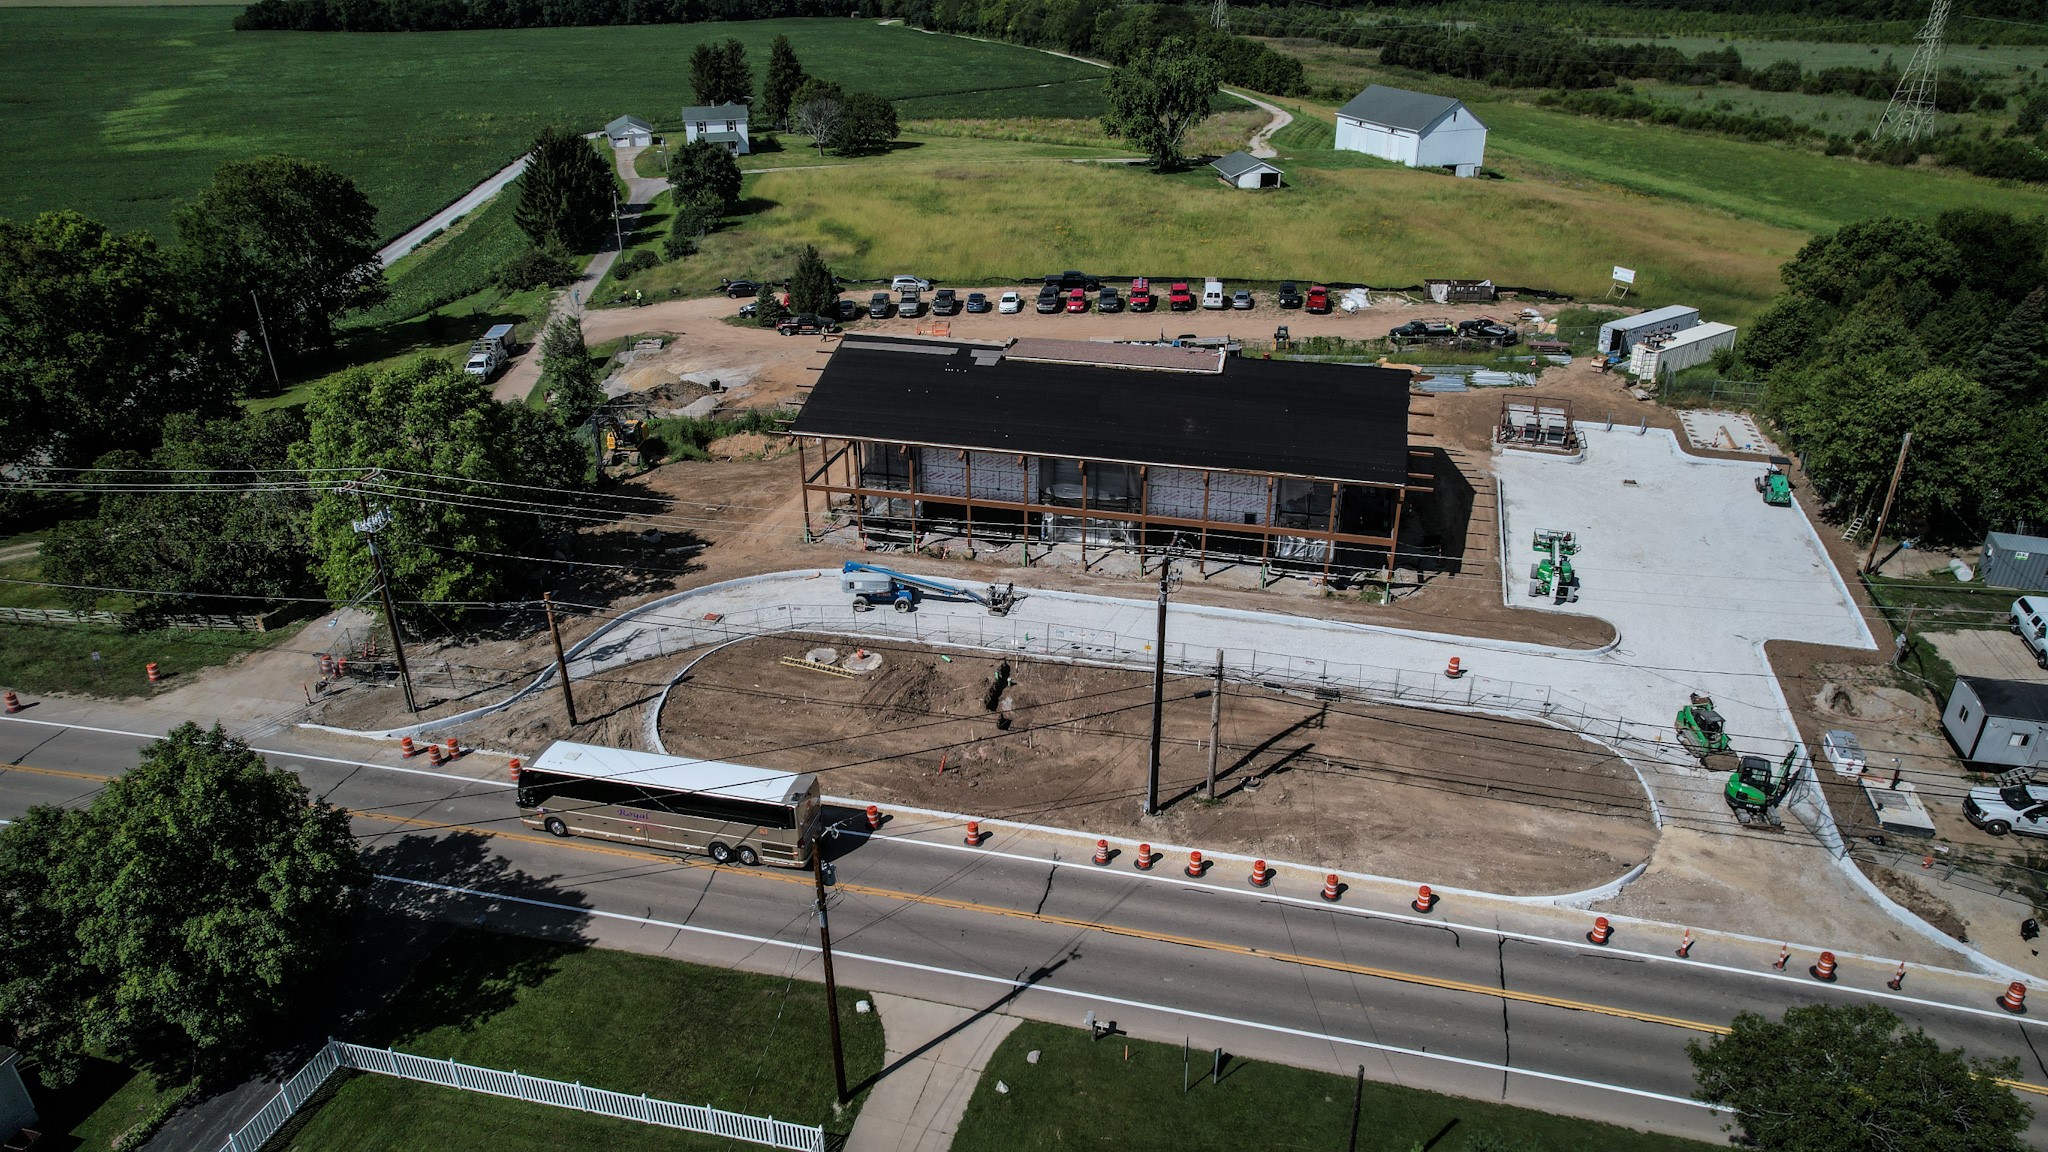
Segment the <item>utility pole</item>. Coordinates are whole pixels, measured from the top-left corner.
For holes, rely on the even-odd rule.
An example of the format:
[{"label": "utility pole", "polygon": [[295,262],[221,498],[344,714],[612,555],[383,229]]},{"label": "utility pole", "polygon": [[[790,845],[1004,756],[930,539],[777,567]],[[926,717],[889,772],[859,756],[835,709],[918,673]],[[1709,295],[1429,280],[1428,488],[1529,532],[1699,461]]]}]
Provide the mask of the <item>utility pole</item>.
[{"label": "utility pole", "polygon": [[1363,1066],[1359,1066],[1356,1079],[1348,1145],[1349,1152],[1356,1152],[1362,1109],[1363,1075],[1364,1071]]},{"label": "utility pole", "polygon": [[1913,434],[1909,430],[1903,436],[1900,450],[1884,503],[1874,529],[1869,547],[1861,570],[1867,574],[1871,572],[1887,521],[1901,480]]},{"label": "utility pole", "polygon": [[623,255],[624,247],[618,199],[616,191],[613,192],[612,201],[615,229],[615,237],[619,252]]},{"label": "utility pole", "polygon": [[1895,652],[1891,662],[1895,665],[1901,664],[1909,648],[1917,610],[1917,606],[1909,606],[1908,614],[1901,630],[1895,641]]},{"label": "utility pole", "polygon": [[552,606],[551,594],[543,592],[543,603],[554,650],[557,674],[560,682],[569,725],[573,728],[578,725],[578,721],[563,647]]},{"label": "utility pole", "polygon": [[1163,558],[1157,601],[1157,629],[1151,717],[1151,732],[1146,795],[1142,811],[1147,816],[1156,815],[1159,809],[1159,785],[1161,756],[1167,610],[1172,568],[1172,556]]},{"label": "utility pole", "polygon": [[814,836],[812,847],[812,866],[828,1016],[838,1102],[843,1105],[849,1098],[843,1050],[827,913],[827,902],[822,867],[823,842]]},{"label": "utility pole", "polygon": [[256,294],[252,288],[250,295],[258,321],[260,334],[266,351],[266,358],[273,373],[274,382],[281,391],[281,379],[267,333],[267,329]]},{"label": "utility pole", "polygon": [[1220,734],[1220,707],[1224,686],[1224,652],[1219,648],[1216,657],[1216,669],[1215,682],[1211,692],[1212,698],[1211,733],[1208,752],[1207,777],[1205,794],[1210,800],[1214,798]]},{"label": "utility pole", "polygon": [[407,709],[411,714],[419,711],[404,654],[399,622],[376,536],[390,521],[389,511],[381,510],[354,523],[355,530],[366,537],[393,647]]}]

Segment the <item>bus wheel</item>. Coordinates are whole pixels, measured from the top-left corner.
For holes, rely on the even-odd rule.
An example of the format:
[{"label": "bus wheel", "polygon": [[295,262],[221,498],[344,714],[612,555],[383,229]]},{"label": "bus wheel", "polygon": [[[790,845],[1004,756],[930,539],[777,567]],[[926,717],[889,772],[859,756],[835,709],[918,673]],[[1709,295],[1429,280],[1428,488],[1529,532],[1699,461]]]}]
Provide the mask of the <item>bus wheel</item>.
[{"label": "bus wheel", "polygon": [[744,846],[738,849],[737,855],[739,862],[744,865],[750,867],[756,866],[761,862],[757,853],[753,848]]},{"label": "bus wheel", "polygon": [[714,842],[708,846],[707,853],[714,862],[721,864],[728,864],[733,858],[732,848],[723,843]]},{"label": "bus wheel", "polygon": [[544,830],[557,837],[565,837],[570,834],[565,822],[558,817],[550,816],[543,823]]}]

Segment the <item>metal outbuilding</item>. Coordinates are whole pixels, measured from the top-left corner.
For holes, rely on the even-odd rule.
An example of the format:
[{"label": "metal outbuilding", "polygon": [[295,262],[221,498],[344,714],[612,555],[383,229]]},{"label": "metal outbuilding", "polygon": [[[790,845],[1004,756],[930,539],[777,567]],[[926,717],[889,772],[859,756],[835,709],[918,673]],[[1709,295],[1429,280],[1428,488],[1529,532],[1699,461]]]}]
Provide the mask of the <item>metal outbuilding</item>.
[{"label": "metal outbuilding", "polygon": [[1716,322],[1703,322],[1670,335],[1653,337],[1636,345],[1631,356],[1630,372],[1642,379],[1655,380],[1708,361],[1716,350],[1734,347],[1737,329],[1732,325]]},{"label": "metal outbuilding", "polygon": [[1966,764],[2030,768],[2048,765],[2048,684],[1959,676],[1942,717],[1944,731]]},{"label": "metal outbuilding", "polygon": [[653,129],[649,123],[636,116],[624,115],[608,123],[604,132],[615,148],[651,146],[653,139]]},{"label": "metal outbuilding", "polygon": [[2048,591],[2048,538],[1990,531],[1985,538],[1982,558],[1977,566],[1980,577],[1986,586],[2036,592]]},{"label": "metal outbuilding", "polygon": [[1281,185],[1282,169],[1240,150],[1217,159],[1209,165],[1223,181],[1239,189],[1254,189],[1276,187]]},{"label": "metal outbuilding", "polygon": [[1412,167],[1438,167],[1450,169],[1459,177],[1473,177],[1483,165],[1487,128],[1467,107],[1454,98],[1410,91],[1373,84],[1336,111],[1334,148],[1361,152]]},{"label": "metal outbuilding", "polygon": [[1674,305],[1634,315],[1621,317],[1603,324],[1599,331],[1597,349],[1598,353],[1624,352],[1654,336],[1679,332],[1700,324],[1698,309],[1690,306]]}]

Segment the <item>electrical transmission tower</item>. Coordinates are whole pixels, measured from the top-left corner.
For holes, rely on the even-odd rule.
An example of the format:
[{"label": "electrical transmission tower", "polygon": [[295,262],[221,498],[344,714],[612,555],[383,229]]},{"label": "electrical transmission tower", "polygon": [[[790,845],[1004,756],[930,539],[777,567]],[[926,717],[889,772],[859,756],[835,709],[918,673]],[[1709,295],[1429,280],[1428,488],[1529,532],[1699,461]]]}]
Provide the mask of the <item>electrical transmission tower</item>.
[{"label": "electrical transmission tower", "polygon": [[1227,30],[1229,26],[1227,0],[1213,0],[1210,19],[1213,27],[1219,30]]},{"label": "electrical transmission tower", "polygon": [[1910,64],[1904,73],[1874,134],[1876,140],[1894,139],[1911,143],[1931,126],[1935,112],[1936,83],[1945,24],[1950,11],[1951,0],[1935,0],[1929,16],[1916,38],[1917,45]]}]

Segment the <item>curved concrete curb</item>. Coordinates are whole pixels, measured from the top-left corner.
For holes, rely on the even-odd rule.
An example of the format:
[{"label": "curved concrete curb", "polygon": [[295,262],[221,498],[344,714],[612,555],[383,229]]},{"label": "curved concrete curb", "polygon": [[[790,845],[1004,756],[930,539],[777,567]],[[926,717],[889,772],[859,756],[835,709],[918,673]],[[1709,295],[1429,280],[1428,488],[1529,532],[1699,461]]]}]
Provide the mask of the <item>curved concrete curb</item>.
[{"label": "curved concrete curb", "polygon": [[659,719],[673,687],[682,681],[703,660],[730,646],[749,640],[780,634],[775,631],[733,638],[717,644],[702,652],[674,674],[663,686],[656,698],[645,707],[643,735],[650,749],[657,754],[665,755],[669,754],[659,735]]}]

